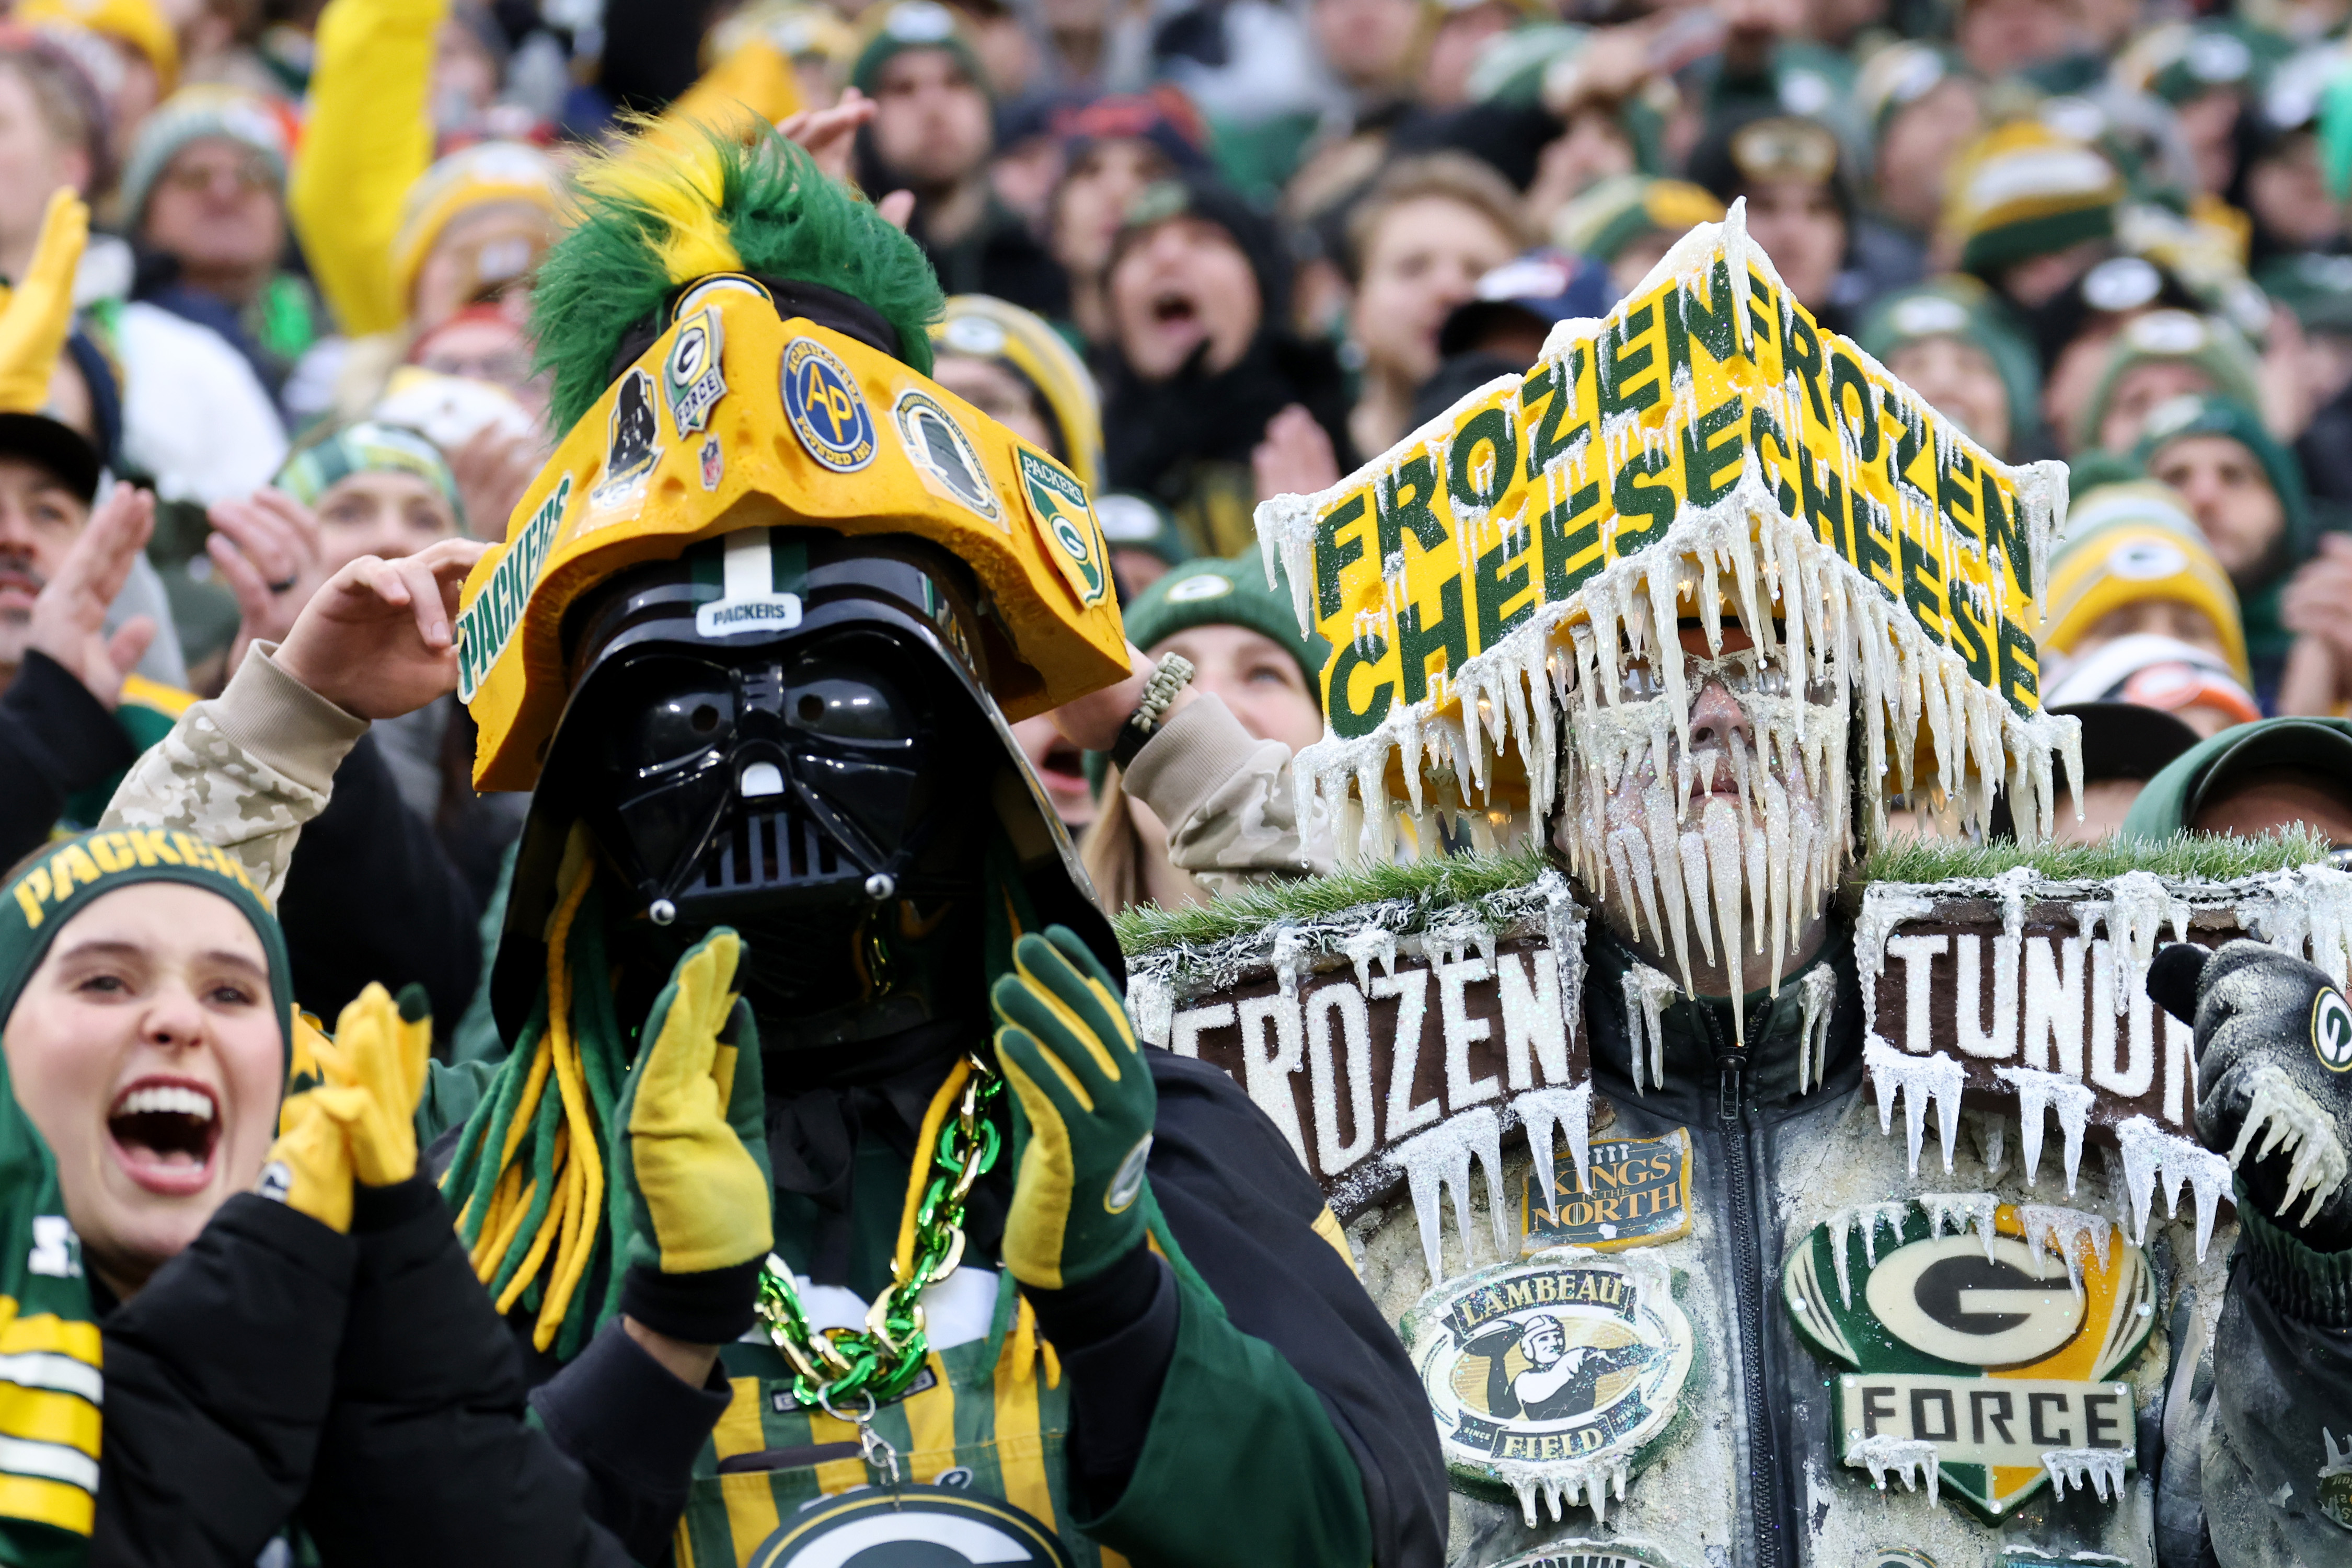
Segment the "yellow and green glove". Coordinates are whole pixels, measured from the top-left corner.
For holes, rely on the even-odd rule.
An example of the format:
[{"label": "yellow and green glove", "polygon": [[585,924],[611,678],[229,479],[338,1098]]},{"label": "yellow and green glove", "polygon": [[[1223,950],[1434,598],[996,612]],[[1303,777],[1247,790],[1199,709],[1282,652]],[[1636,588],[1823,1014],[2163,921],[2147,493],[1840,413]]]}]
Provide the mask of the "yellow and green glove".
[{"label": "yellow and green glove", "polygon": [[995,1038],[999,1065],[1016,1098],[1014,1190],[1002,1248],[1006,1266],[1021,1283],[1041,1289],[1062,1289],[1097,1277],[1141,1243],[1147,1227],[1146,1166],[1156,1112],[1156,1090],[1127,1016],[1119,986],[1074,932],[1059,926],[1019,938],[1013,952],[1015,973],[997,981],[992,998],[1000,1024]]},{"label": "yellow and green glove", "polygon": [[751,1009],[732,988],[743,945],[733,930],[718,927],[681,958],[649,1012],[641,1050],[615,1111],[612,1160],[626,1235],[621,1310],[649,1329],[691,1343],[723,1343],[740,1337],[752,1324],[759,1267],[772,1247],[772,1183],[766,1165],[760,1047]]},{"label": "yellow and green glove", "polygon": [[389,1186],[414,1177],[417,1158],[414,1117],[425,1086],[432,1028],[423,988],[408,986],[396,1003],[381,984],[371,984],[341,1014],[334,1038],[311,1036],[307,1047],[320,1079],[317,1086],[289,1098],[280,1111],[281,1131],[267,1160],[256,1190],[347,1235],[352,1226],[354,1185]]},{"label": "yellow and green glove", "polygon": [[69,333],[73,312],[73,283],[89,233],[89,209],[70,188],[60,187],[50,195],[27,273],[8,290],[0,290],[0,412],[38,412],[47,405],[53,369]]}]

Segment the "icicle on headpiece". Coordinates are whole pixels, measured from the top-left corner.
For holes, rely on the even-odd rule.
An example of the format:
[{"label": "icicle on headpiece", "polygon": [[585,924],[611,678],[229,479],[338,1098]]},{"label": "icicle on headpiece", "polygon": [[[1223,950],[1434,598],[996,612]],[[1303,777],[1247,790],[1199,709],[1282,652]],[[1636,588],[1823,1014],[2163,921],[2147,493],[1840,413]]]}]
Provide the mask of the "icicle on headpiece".
[{"label": "icicle on headpiece", "polygon": [[[2052,751],[2074,746],[2074,721],[2040,713],[2034,641],[2049,540],[2063,520],[2064,465],[2003,466],[1849,342],[1818,328],[1748,236],[1739,203],[1723,224],[1695,227],[1605,320],[1560,322],[1531,372],[1490,383],[1328,491],[1262,503],[1256,523],[1269,574],[1285,565],[1301,622],[1334,645],[1321,680],[1328,732],[1296,761],[1303,818],[1319,799],[1338,826],[1342,860],[1388,860],[1403,836],[1416,853],[1434,852],[1441,816],[1486,847],[1566,820],[1557,842],[1593,898],[1620,879],[1620,916],[1690,975],[1690,947],[1715,963],[1734,944],[1776,958],[1826,896],[1852,850],[1850,753],[1863,765],[1865,841],[1885,837],[1888,798],[1906,793],[1961,831],[1980,831],[2005,781],[2024,837],[2046,837],[2054,823]],[[1726,646],[1733,619],[1774,674],[1740,696],[1755,742],[1693,744],[1691,705]],[[1693,789],[1701,772],[1731,797]]]}]

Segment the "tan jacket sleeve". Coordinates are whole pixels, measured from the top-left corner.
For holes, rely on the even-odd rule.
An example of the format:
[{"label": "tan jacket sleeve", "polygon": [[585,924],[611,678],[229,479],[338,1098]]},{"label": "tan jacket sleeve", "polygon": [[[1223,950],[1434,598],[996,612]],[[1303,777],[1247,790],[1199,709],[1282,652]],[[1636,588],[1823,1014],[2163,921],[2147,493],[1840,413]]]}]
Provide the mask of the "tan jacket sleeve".
[{"label": "tan jacket sleeve", "polygon": [[296,681],[274,662],[275,644],[257,643],[219,698],[193,704],[169,733],[134,763],[110,802],[101,826],[174,828],[194,833],[233,855],[273,902],[278,898],[300,830],[328,805],[334,772],[370,726]]},{"label": "tan jacket sleeve", "polygon": [[1168,826],[1171,860],[1219,894],[1252,881],[1326,875],[1334,864],[1330,835],[1314,823],[1302,834],[1297,820],[1289,749],[1280,742],[1254,739],[1218,698],[1205,693],[1177,713],[1139,752],[1124,777],[1125,787]]}]

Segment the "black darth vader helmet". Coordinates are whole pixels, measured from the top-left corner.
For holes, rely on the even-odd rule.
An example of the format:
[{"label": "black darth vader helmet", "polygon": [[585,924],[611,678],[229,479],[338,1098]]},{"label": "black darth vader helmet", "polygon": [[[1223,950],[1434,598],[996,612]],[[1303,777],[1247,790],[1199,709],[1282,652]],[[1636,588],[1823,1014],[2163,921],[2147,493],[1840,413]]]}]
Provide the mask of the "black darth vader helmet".
[{"label": "black darth vader helmet", "polygon": [[607,916],[686,932],[725,922],[743,930],[772,988],[813,981],[837,958],[835,937],[904,900],[925,905],[976,896],[983,888],[982,841],[1000,829],[1010,841],[1038,918],[1072,925],[1115,967],[1118,951],[1074,853],[987,689],[988,623],[965,565],[935,545],[903,536],[849,538],[817,529],[751,528],[691,546],[680,559],[631,567],[579,601],[563,626],[570,698],[547,759],[520,849],[492,992],[502,1027],[529,1006],[543,962],[543,930],[569,825],[583,822],[629,901]]}]

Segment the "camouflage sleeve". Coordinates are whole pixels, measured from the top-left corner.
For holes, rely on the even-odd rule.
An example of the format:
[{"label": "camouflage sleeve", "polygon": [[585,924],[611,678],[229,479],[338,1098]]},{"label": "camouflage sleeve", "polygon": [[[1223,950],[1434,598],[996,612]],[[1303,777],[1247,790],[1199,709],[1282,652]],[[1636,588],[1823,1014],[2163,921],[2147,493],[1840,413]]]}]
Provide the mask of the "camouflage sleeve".
[{"label": "camouflage sleeve", "polygon": [[272,901],[279,895],[300,829],[326,807],[335,771],[369,726],[301,685],[276,664],[274,645],[261,642],[243,663],[220,697],[191,705],[166,737],[135,762],[108,806],[104,826],[169,826],[196,834],[232,854]]},{"label": "camouflage sleeve", "polygon": [[1205,693],[1176,714],[1139,752],[1125,776],[1125,786],[1169,826],[1171,860],[1219,894],[1253,881],[1322,875],[1333,868],[1330,833],[1318,821],[1302,832],[1297,819],[1289,749],[1279,742],[1252,738],[1218,698]]}]

